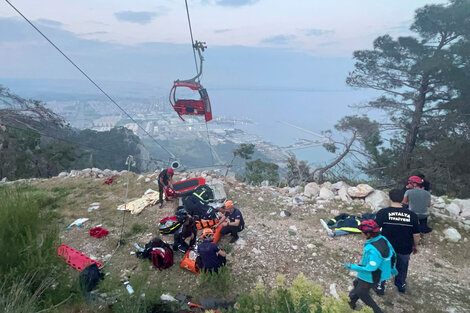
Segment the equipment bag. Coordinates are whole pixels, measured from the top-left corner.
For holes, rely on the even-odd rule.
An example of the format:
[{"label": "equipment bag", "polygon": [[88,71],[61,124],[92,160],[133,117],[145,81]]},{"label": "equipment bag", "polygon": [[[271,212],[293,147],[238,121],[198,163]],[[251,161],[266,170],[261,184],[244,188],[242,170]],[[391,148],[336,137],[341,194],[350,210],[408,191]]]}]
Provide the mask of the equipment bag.
[{"label": "equipment bag", "polygon": [[217,224],[219,220],[217,219],[212,219],[208,220],[205,220],[195,221],[197,230],[202,230],[202,229],[211,227]]},{"label": "equipment bag", "polygon": [[194,273],[199,274],[200,272],[200,268],[198,260],[197,260],[199,257],[198,253],[193,250],[188,250],[185,254],[181,263],[180,262],[180,267],[188,270],[193,272]]},{"label": "equipment bag", "polygon": [[212,202],[214,201],[214,194],[212,189],[207,185],[202,185],[198,187],[197,187],[193,193],[193,195],[197,197],[200,200],[205,203]]},{"label": "equipment bag", "polygon": [[169,246],[164,246],[166,247],[160,248],[161,247],[154,249],[151,253],[151,258],[152,262],[156,268],[160,269],[165,269],[170,267],[174,264],[173,253],[173,252]]},{"label": "equipment bag", "polygon": [[175,232],[181,225],[181,221],[180,223],[176,216],[166,217],[159,221],[159,232],[162,234],[171,234]]}]

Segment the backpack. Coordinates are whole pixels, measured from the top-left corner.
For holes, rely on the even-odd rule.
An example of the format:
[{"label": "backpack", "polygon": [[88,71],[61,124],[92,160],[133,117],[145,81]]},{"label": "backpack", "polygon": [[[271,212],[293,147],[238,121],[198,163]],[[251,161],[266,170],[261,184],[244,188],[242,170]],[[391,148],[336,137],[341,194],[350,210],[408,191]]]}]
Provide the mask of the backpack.
[{"label": "backpack", "polygon": [[174,264],[173,253],[173,252],[170,247],[166,244],[165,243],[165,247],[159,247],[155,249],[151,252],[151,260],[155,267],[161,270],[161,269],[165,269],[170,267]]},{"label": "backpack", "polygon": [[160,224],[159,228],[159,232],[162,234],[171,234],[175,232],[181,225],[181,223],[176,216],[172,216],[170,217],[166,217],[161,220],[160,220],[159,224]]},{"label": "backpack", "polygon": [[185,254],[180,265],[180,267],[188,270],[194,273],[199,274],[200,272],[200,267],[201,263],[200,258],[198,254],[195,250],[188,250]]},{"label": "backpack", "polygon": [[79,282],[81,290],[85,293],[90,291],[93,290],[100,280],[104,279],[104,274],[100,272],[100,271],[96,263],[93,263],[85,268],[80,274],[79,277]]},{"label": "backpack", "polygon": [[157,248],[163,248],[168,247],[169,249],[169,245],[159,238],[153,238],[146,244],[142,252],[137,251],[136,256],[139,258],[143,258],[152,259],[151,255],[152,251],[156,249]]},{"label": "backpack", "polygon": [[193,193],[193,195],[197,197],[198,199],[204,203],[213,202],[214,200],[214,194],[212,189],[207,185],[201,185],[195,189]]}]

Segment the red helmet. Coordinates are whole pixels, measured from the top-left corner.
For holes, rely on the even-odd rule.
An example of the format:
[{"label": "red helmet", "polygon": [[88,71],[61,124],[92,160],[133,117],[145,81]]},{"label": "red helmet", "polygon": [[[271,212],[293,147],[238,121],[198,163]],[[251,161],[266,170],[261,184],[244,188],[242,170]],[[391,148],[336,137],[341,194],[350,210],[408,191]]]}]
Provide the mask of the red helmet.
[{"label": "red helmet", "polygon": [[174,175],[174,171],[173,168],[168,168],[167,171],[168,175]]},{"label": "red helmet", "polygon": [[378,233],[380,230],[380,228],[378,224],[373,220],[364,220],[366,221],[362,221],[358,228],[360,230],[364,233]]},{"label": "red helmet", "polygon": [[421,184],[423,183],[423,179],[418,176],[411,176],[408,180],[409,183],[414,183]]}]

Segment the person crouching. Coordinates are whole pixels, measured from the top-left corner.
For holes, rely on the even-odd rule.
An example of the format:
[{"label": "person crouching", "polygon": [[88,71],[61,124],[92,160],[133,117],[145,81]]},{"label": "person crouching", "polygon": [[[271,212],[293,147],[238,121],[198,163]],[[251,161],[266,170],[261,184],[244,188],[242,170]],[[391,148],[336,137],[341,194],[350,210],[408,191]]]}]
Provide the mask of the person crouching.
[{"label": "person crouching", "polygon": [[209,228],[205,228],[202,233],[203,241],[201,244],[199,244],[197,249],[201,259],[202,265],[202,270],[207,271],[218,273],[218,269],[226,264],[226,252],[218,248],[217,244],[213,243],[214,232]]},{"label": "person crouching", "polygon": [[396,259],[396,254],[393,248],[389,242],[384,236],[380,235],[380,228],[374,220],[365,220],[358,226],[366,240],[364,247],[362,260],[359,265],[356,264],[344,263],[346,269],[359,272],[353,283],[354,287],[349,296],[350,300],[349,304],[352,309],[355,309],[357,300],[361,299],[364,303],[372,308],[374,313],[383,313],[383,312],[369,294],[370,290],[379,283],[390,278],[398,273],[395,267]]}]

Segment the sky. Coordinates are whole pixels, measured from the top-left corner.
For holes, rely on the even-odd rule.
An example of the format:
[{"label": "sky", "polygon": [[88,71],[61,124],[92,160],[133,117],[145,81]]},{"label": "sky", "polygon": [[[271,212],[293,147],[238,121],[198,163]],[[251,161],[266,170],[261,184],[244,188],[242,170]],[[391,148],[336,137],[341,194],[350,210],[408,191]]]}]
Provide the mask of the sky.
[{"label": "sky", "polygon": [[[409,29],[416,9],[428,4],[447,2],[432,0],[337,0],[333,1],[301,0],[284,1],[274,0],[188,0],[194,39],[207,42],[202,83],[210,95],[214,115],[253,120],[255,133],[276,144],[285,145],[293,143],[296,138],[308,136],[278,122],[285,121],[315,132],[331,129],[340,118],[348,114],[373,113],[354,111],[350,106],[366,102],[377,95],[371,90],[350,88],[345,82],[348,73],[354,69],[353,51],[372,48],[373,39],[388,33],[393,37],[411,35]],[[166,99],[175,79],[189,79],[195,75],[195,70],[184,0],[9,0],[109,94],[118,100],[124,97],[133,97],[141,99]],[[4,0],[0,0],[0,83],[19,95],[45,101],[55,98],[74,100],[77,95],[99,96],[99,92],[44,39],[37,34]],[[110,103],[109,114],[116,114],[117,110]]]},{"label": "sky", "polygon": [[[394,36],[407,34],[410,22],[416,9],[427,4],[446,2],[433,0],[341,0],[329,1],[307,0],[187,0],[195,39],[207,42],[209,46],[241,46],[278,48],[302,51],[318,56],[329,57],[349,57],[354,50],[368,48],[374,38],[383,33],[388,33]],[[41,25],[58,28],[71,32],[84,39],[93,39],[105,42],[132,45],[151,42],[177,43],[186,43],[190,40],[184,0],[135,0],[131,1],[119,0],[10,0],[18,9],[30,19]],[[0,4],[0,17],[14,17],[18,16],[4,0]]]}]

